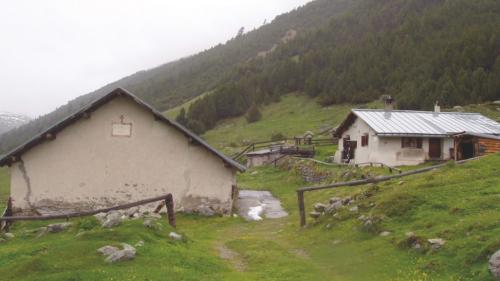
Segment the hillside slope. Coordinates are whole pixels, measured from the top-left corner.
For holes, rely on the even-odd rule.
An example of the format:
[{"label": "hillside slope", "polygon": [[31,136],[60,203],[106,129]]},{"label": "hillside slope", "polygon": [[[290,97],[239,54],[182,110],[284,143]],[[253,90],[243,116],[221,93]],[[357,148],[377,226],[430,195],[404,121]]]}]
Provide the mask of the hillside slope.
[{"label": "hillside slope", "polygon": [[240,66],[227,80],[219,84],[213,94],[198,101],[189,108],[187,125],[195,131],[202,132],[211,128],[221,119],[242,115],[254,104],[269,103],[290,92],[304,92],[313,97],[318,97],[323,105],[343,103],[360,103],[375,100],[383,94],[395,96],[401,109],[429,109],[437,100],[445,107],[500,99],[500,16],[500,2],[493,0],[459,0],[455,1],[433,0],[386,0],[380,1],[358,0],[354,7],[325,26],[304,34],[288,44],[281,46],[264,59],[254,60]]}]

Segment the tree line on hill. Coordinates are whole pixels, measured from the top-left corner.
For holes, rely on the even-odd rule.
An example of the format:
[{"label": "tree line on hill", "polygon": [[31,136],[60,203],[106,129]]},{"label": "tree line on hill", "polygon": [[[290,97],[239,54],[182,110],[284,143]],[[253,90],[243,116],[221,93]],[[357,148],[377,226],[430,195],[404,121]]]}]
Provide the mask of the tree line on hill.
[{"label": "tree line on hill", "polygon": [[302,92],[312,97],[317,97],[321,104],[328,105],[339,103],[361,103],[371,101],[386,93],[397,98],[400,109],[429,109],[436,100],[446,106],[480,102],[500,98],[500,15],[500,1],[492,0],[384,0],[380,1],[360,0],[355,7],[322,27],[299,35],[295,40],[281,45],[273,52],[264,57],[259,57],[237,66],[217,85],[214,92],[191,104],[180,120],[195,132],[202,133],[214,127],[218,121],[226,118],[244,115],[253,106],[278,101],[281,95],[293,92]]}]

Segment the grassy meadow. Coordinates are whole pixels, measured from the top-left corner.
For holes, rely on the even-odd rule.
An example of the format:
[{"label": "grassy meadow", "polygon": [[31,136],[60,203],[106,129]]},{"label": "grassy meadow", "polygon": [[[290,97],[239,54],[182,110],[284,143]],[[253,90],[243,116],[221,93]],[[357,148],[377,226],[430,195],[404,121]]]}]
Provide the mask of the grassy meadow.
[{"label": "grassy meadow", "polygon": [[[171,241],[167,236],[171,229],[164,218],[157,229],[144,228],[141,220],[131,221],[112,229],[103,229],[91,218],[72,220],[75,224],[67,232],[39,237],[29,231],[49,222],[16,223],[13,229],[14,239],[0,244],[0,280],[313,280],[493,280],[487,270],[487,256],[500,247],[500,225],[498,221],[500,185],[500,154],[463,165],[452,165],[429,173],[380,184],[376,187],[367,186],[306,193],[306,206],[310,212],[315,202],[326,202],[332,196],[354,196],[368,192],[371,196],[355,200],[360,212],[341,211],[338,216],[324,216],[316,220],[308,218],[309,225],[302,230],[298,224],[295,189],[306,184],[297,172],[284,166],[276,168],[266,167],[255,169],[239,176],[239,184],[241,188],[269,190],[281,200],[290,217],[249,223],[233,217],[204,218],[179,214],[177,231],[187,237],[183,242]],[[135,261],[107,265],[95,250],[105,245],[125,242],[133,245],[140,240],[145,241],[145,247],[139,248]],[[447,241],[441,250],[425,248],[418,250],[405,246],[405,232],[413,231],[422,240],[439,237]],[[361,215],[378,217],[382,220],[372,229],[365,229],[357,218]],[[336,175],[344,172],[338,167],[324,167]],[[8,188],[7,181],[3,180],[0,189],[4,197]],[[390,235],[384,238],[379,235],[380,231],[391,231]],[[372,173],[385,173],[384,169],[376,169]],[[6,171],[2,170],[1,178],[7,179]]]}]

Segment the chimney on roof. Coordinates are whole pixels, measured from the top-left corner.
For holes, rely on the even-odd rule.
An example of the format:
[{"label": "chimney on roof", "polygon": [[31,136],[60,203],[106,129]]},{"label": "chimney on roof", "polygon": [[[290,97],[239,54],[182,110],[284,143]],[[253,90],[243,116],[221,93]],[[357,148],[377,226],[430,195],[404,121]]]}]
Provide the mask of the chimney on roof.
[{"label": "chimney on roof", "polygon": [[437,100],[434,106],[434,112],[437,113],[441,112],[441,107],[440,109],[439,103]]},{"label": "chimney on roof", "polygon": [[383,97],[383,99],[385,106],[385,110],[387,111],[391,111],[395,109],[395,99],[391,98],[393,97],[389,95],[387,95]]}]

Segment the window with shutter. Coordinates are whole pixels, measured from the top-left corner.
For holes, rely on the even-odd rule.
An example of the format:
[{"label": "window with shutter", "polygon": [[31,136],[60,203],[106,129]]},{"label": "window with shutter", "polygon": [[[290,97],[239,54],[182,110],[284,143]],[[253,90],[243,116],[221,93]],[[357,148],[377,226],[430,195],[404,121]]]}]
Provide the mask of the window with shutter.
[{"label": "window with shutter", "polygon": [[363,147],[368,146],[369,142],[369,136],[368,134],[364,134],[361,138],[361,146]]},{"label": "window with shutter", "polygon": [[422,138],[404,137],[400,140],[402,140],[402,148],[421,148],[423,147],[422,142],[423,144]]}]

